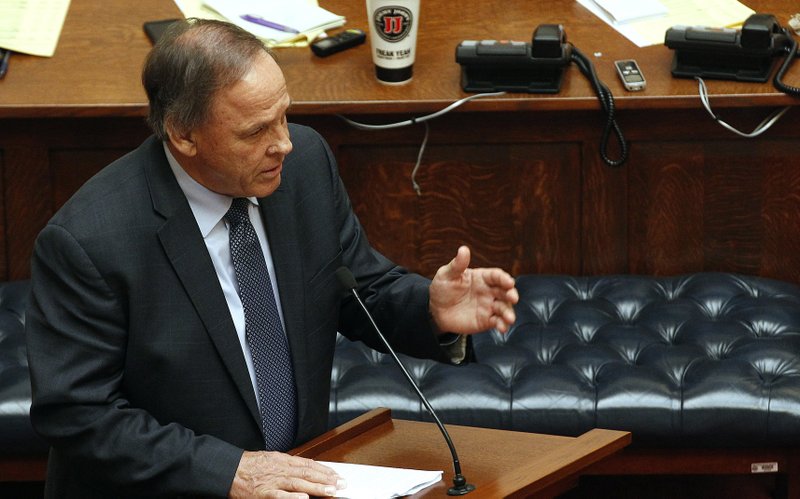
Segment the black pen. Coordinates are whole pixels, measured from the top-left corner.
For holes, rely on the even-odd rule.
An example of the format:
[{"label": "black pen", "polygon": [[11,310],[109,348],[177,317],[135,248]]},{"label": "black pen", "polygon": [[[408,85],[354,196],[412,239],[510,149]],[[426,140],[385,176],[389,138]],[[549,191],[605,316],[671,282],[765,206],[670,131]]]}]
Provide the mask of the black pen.
[{"label": "black pen", "polygon": [[2,52],[2,60],[0,60],[0,79],[2,79],[5,75],[7,73],[11,51],[4,49],[0,49],[0,52]]}]

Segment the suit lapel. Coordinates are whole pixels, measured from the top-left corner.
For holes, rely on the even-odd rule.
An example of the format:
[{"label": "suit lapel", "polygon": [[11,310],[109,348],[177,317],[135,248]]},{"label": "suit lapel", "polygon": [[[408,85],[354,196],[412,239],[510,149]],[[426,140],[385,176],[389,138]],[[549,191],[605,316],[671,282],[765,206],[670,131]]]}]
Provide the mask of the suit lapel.
[{"label": "suit lapel", "polygon": [[[219,281],[190,207],[171,171],[163,152],[159,151],[158,160],[148,165],[147,174],[154,209],[167,219],[158,232],[158,236],[164,250],[222,359],[239,392],[245,401],[255,422],[259,422],[257,403],[239,341]],[[158,148],[162,147],[160,143],[156,142]]]},{"label": "suit lapel", "polygon": [[303,408],[308,407],[309,389],[306,374],[309,370],[307,348],[309,347],[304,334],[305,291],[301,249],[298,245],[298,231],[302,230],[297,221],[293,198],[289,189],[284,182],[272,195],[259,200],[275,268],[275,277],[280,296],[286,331],[290,346],[296,382],[298,401],[298,428],[304,427],[308,416]]}]

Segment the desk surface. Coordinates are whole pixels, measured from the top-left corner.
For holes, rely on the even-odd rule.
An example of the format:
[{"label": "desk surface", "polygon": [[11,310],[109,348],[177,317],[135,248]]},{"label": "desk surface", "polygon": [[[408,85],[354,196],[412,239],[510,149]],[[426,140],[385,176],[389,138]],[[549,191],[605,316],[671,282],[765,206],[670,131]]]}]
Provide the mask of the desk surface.
[{"label": "desk surface", "polygon": [[[543,23],[563,23],[569,41],[594,60],[598,75],[613,91],[619,108],[698,108],[697,84],[693,81],[671,78],[669,70],[673,52],[662,45],[638,48],[573,0],[541,0],[533,9],[527,0],[465,0],[458,2],[423,2],[414,79],[408,84],[396,87],[382,85],[375,80],[368,44],[320,60],[307,49],[277,49],[277,54],[286,74],[294,104],[292,114],[427,112],[437,110],[467,95],[460,88],[460,67],[455,61],[455,47],[463,39],[502,39],[529,40],[535,27]],[[72,0],[54,58],[43,58],[14,54],[6,79],[0,81],[0,117],[143,116],[146,112],[146,98],[140,84],[140,68],[150,45],[141,28],[145,21],[181,16],[172,0],[150,0],[97,2],[93,0]],[[547,110],[558,109],[595,109],[598,105],[590,86],[573,64],[568,71],[559,95],[512,94],[469,102],[463,109],[486,111]],[[800,100],[777,92],[769,83],[761,84],[714,81],[708,83],[714,106],[727,107],[797,105]],[[624,58],[636,58],[648,80],[648,90],[634,94],[625,92],[614,73],[612,61]],[[367,28],[364,3],[341,0],[320,0],[321,5],[348,18],[348,27]],[[798,8],[795,0],[749,0],[745,3],[755,10],[775,14],[783,25]],[[793,67],[786,80],[797,87],[800,77],[800,67]]]}]

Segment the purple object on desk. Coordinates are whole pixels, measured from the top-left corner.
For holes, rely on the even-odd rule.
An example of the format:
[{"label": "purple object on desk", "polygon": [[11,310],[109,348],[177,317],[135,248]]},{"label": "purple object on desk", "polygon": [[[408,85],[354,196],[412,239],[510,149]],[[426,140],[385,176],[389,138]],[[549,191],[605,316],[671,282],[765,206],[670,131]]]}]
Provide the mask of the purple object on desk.
[{"label": "purple object on desk", "polygon": [[247,14],[239,16],[244,20],[267,27],[273,29],[288,33],[300,33],[299,31],[293,28],[289,27],[270,21],[266,20],[261,17]]},{"label": "purple object on desk", "polygon": [[0,79],[3,79],[8,69],[9,61],[11,53],[11,50],[5,49],[0,49]]}]

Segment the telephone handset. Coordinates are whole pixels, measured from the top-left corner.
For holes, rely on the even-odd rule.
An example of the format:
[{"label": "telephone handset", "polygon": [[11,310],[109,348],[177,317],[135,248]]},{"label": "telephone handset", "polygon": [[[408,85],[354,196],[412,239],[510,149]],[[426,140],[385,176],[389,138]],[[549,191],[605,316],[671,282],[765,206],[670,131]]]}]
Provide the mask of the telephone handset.
[{"label": "telephone handset", "polygon": [[464,92],[489,92],[504,91],[538,93],[557,93],[560,89],[564,70],[571,63],[572,46],[566,42],[566,35],[561,25],[543,24],[535,29],[531,42],[500,40],[463,40],[456,48],[456,60],[462,67],[461,81]]},{"label": "telephone handset", "polygon": [[774,16],[769,14],[752,14],[744,23],[741,29],[707,27],[703,26],[675,26],[668,29],[665,35],[665,45],[675,51],[671,70],[673,76],[689,78],[695,77],[757,82],[767,82],[780,55],[787,54],[783,66],[778,72],[774,81],[776,87],[780,90],[797,96],[800,90],[783,84],[782,78],[797,51],[797,43],[788,30],[781,27]]}]

